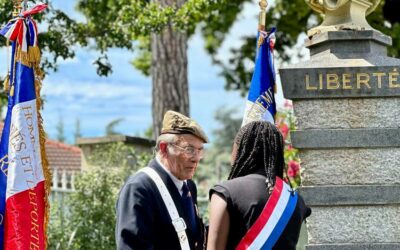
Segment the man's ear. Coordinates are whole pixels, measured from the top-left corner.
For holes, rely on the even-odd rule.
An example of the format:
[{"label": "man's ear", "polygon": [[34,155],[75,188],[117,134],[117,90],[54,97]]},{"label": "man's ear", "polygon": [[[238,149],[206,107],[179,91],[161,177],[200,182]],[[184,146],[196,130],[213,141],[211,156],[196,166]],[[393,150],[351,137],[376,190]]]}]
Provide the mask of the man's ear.
[{"label": "man's ear", "polygon": [[167,154],[168,150],[167,152],[168,143],[164,141],[161,141],[159,144],[159,148],[162,155],[163,155]]}]

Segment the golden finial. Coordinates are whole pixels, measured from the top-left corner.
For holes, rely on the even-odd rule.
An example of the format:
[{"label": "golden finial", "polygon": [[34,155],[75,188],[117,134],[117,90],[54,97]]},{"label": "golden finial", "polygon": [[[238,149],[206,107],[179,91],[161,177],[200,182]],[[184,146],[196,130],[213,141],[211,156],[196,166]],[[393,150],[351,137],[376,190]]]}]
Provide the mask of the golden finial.
[{"label": "golden finial", "polygon": [[[258,26],[259,31],[264,31],[266,30],[265,25],[266,27],[266,9],[268,5],[268,4],[267,0],[260,0],[259,4],[260,8],[259,19],[259,28]],[[263,35],[260,34],[258,40],[258,48],[263,44],[265,39]]]},{"label": "golden finial", "polygon": [[13,17],[17,17],[21,12],[23,8],[22,4],[23,0],[13,0],[14,4],[14,6]]},{"label": "golden finial", "polygon": [[268,4],[267,0],[260,0],[259,4],[260,8],[259,21],[259,30],[265,31],[266,17],[266,9],[268,5]]}]

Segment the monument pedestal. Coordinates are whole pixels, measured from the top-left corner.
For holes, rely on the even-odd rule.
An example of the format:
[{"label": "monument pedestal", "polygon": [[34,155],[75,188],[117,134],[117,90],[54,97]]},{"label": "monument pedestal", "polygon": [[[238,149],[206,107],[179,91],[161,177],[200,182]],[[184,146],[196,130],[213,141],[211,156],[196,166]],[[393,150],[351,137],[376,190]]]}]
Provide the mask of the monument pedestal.
[{"label": "monument pedestal", "polygon": [[280,69],[280,74],[285,98],[293,100],[294,111],[298,122],[298,130],[291,133],[293,146],[299,149],[303,170],[303,187],[301,192],[307,203],[312,209],[312,213],[307,222],[309,243],[307,249],[314,250],[343,249],[347,250],[382,249],[400,249],[400,60],[386,56],[386,47],[391,45],[391,38],[373,30],[363,31],[354,31],[348,30],[322,33],[313,37],[307,44],[311,54],[311,60]]}]

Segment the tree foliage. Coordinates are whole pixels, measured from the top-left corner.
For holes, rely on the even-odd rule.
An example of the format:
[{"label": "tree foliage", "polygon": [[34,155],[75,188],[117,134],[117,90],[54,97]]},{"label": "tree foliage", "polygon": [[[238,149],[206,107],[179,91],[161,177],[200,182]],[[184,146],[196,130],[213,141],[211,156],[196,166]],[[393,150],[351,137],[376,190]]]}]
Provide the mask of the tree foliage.
[{"label": "tree foliage", "polygon": [[81,128],[81,123],[79,118],[76,118],[75,126],[74,137],[74,143],[77,144],[77,139],[81,137],[82,137]]},{"label": "tree foliage", "polygon": [[[107,75],[112,72],[112,66],[108,60],[107,54],[108,48],[124,48],[137,51],[137,56],[133,61],[133,65],[148,75],[150,66],[150,52],[149,37],[152,32],[159,32],[168,25],[172,25],[173,28],[192,35],[199,24],[206,41],[206,49],[212,54],[216,54],[218,48],[222,43],[231,26],[234,22],[244,3],[251,0],[188,0],[179,8],[172,6],[162,7],[156,3],[145,0],[77,0],[76,9],[86,17],[84,22],[73,19],[61,10],[54,8],[49,0],[44,0],[50,6],[45,13],[34,17],[40,23],[46,23],[47,30],[41,31],[39,37],[40,47],[46,56],[42,64],[45,69],[57,70],[57,61],[61,59],[73,58],[75,54],[73,50],[75,45],[86,47],[99,51],[99,56],[95,63],[98,75]],[[12,1],[0,0],[0,23],[5,24],[11,17],[13,9]],[[0,38],[0,46],[5,46],[5,38]]]},{"label": "tree foliage", "polygon": [[65,132],[64,127],[64,122],[62,117],[60,116],[59,115],[59,119],[57,123],[56,128],[57,133],[56,138],[59,142],[65,142],[66,140]]},{"label": "tree foliage", "polygon": [[106,125],[105,132],[106,136],[117,135],[122,134],[116,131],[116,127],[125,119],[122,118],[118,118],[113,120]]}]

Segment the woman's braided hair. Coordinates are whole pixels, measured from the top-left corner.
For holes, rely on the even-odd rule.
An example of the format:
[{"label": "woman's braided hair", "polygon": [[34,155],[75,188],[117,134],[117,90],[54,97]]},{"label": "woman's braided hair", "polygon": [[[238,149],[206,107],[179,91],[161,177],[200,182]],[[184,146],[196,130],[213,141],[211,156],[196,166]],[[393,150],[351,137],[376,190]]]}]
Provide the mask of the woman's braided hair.
[{"label": "woman's braided hair", "polygon": [[283,178],[284,160],[284,143],[282,135],[276,126],[268,122],[262,121],[255,121],[243,126],[239,131],[235,138],[235,143],[237,147],[237,153],[230,173],[228,179],[232,179],[254,173],[266,174],[265,175],[270,186],[275,186],[275,176]]}]

